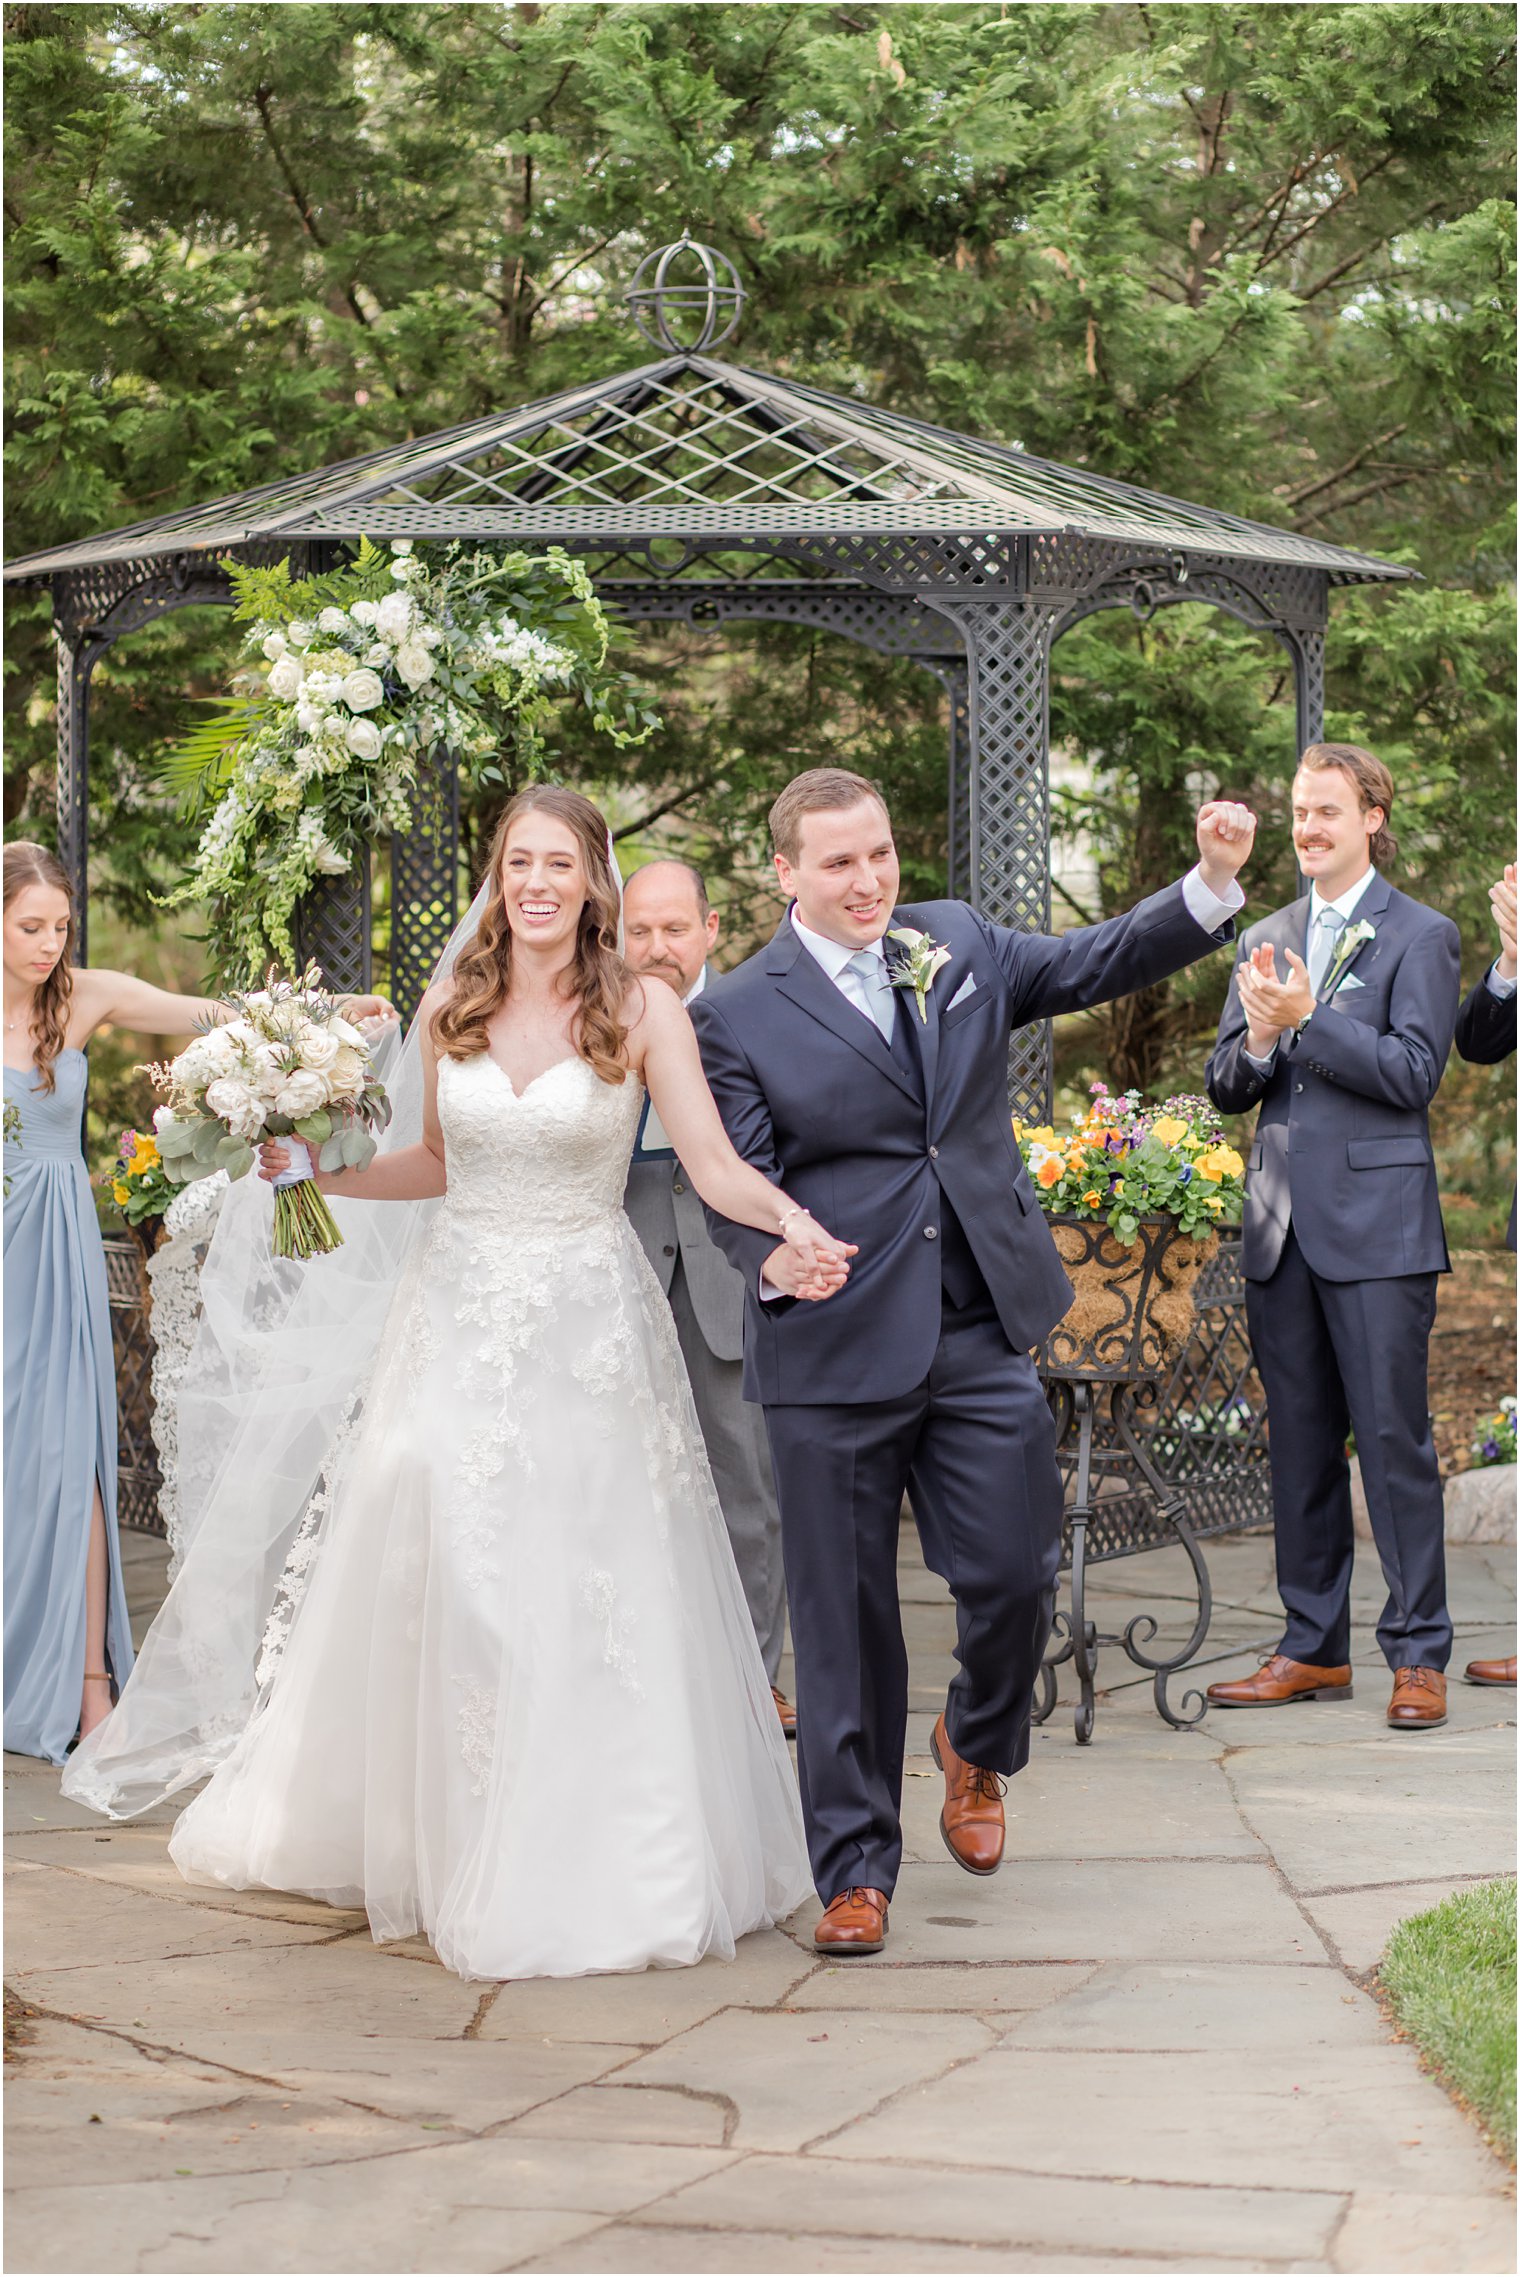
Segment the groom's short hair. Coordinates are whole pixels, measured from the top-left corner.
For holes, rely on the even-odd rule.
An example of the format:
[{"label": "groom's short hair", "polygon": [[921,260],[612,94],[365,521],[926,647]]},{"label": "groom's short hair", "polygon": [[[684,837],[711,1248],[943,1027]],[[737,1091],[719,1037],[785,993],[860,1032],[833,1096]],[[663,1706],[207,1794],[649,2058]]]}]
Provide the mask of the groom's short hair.
[{"label": "groom's short hair", "polygon": [[792,778],[770,808],[769,825],[775,852],[790,864],[796,864],[800,851],[803,818],[810,812],[847,809],[870,797],[886,809],[886,799],[878,783],[851,771],[832,767],[817,767]]}]

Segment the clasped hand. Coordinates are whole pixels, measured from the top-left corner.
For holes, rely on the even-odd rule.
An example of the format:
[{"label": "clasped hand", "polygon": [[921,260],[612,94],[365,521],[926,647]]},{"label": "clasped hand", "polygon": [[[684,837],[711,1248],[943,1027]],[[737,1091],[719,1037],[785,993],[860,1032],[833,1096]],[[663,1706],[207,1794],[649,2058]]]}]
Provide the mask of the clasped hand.
[{"label": "clasped hand", "polygon": [[787,1239],[765,1260],[761,1278],[781,1293],[811,1301],[824,1301],[845,1284],[849,1270],[848,1260],[857,1253],[857,1245],[839,1242],[804,1212],[791,1218]]},{"label": "clasped hand", "polygon": [[1315,999],[1304,960],[1291,950],[1284,950],[1288,968],[1288,978],[1278,978],[1274,948],[1269,944],[1260,944],[1238,968],[1236,977],[1241,1005],[1247,1021],[1247,1048],[1257,1057],[1266,1057],[1282,1035],[1295,1028],[1314,1011]]}]

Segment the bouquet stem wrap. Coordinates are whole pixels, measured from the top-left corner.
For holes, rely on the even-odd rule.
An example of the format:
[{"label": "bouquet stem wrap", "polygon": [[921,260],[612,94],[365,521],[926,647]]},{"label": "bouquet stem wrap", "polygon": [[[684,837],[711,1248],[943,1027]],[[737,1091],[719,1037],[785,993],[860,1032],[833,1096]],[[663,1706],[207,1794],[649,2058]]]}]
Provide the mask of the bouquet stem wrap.
[{"label": "bouquet stem wrap", "polygon": [[274,1178],[274,1215],[272,1249],[276,1257],[304,1260],[329,1253],[342,1246],[343,1237],[324,1196],[315,1184],[309,1154],[303,1145],[292,1148],[292,1167]]}]

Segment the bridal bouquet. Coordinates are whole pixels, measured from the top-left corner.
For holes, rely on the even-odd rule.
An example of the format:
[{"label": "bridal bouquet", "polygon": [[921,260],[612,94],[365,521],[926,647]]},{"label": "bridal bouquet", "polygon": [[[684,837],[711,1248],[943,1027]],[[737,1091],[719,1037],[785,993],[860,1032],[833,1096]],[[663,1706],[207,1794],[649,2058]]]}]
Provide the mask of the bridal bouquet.
[{"label": "bridal bouquet", "polygon": [[[230,1018],[198,1035],[174,1060],[147,1070],[166,1102],[154,1112],[155,1136],[165,1175],[178,1186],[223,1170],[233,1180],[246,1175],[263,1140],[293,1137],[308,1142],[323,1170],[366,1167],[376,1152],[375,1132],[385,1129],[392,1111],[383,1086],[371,1076],[366,1038],[342,1015],[336,999],[322,990],[314,967],[295,984],[279,983],[225,999]],[[342,1235],[308,1167],[285,1173],[276,1183],[273,1248],[277,1257],[306,1259],[341,1247]]]}]

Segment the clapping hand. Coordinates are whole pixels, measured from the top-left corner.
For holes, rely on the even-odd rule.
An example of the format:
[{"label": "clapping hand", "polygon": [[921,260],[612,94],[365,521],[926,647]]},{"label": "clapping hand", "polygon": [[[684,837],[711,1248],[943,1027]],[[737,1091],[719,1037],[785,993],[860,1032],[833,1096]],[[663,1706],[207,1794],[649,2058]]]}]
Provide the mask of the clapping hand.
[{"label": "clapping hand", "polygon": [[1500,938],[1501,948],[1498,967],[1500,977],[1513,983],[1517,976],[1517,945],[1516,928],[1517,912],[1516,865],[1506,865],[1502,880],[1491,888],[1489,897]]},{"label": "clapping hand", "polygon": [[1284,950],[1289,973],[1286,981],[1278,977],[1274,950],[1270,944],[1261,944],[1238,966],[1236,979],[1240,1000],[1248,1024],[1247,1049],[1257,1057],[1267,1057],[1282,1034],[1296,1028],[1314,1009],[1315,999],[1304,960],[1291,950]]},{"label": "clapping hand", "polygon": [[1237,802],[1209,801],[1198,810],[1196,829],[1202,882],[1217,895],[1223,885],[1232,883],[1252,851],[1257,819],[1250,808]]}]

